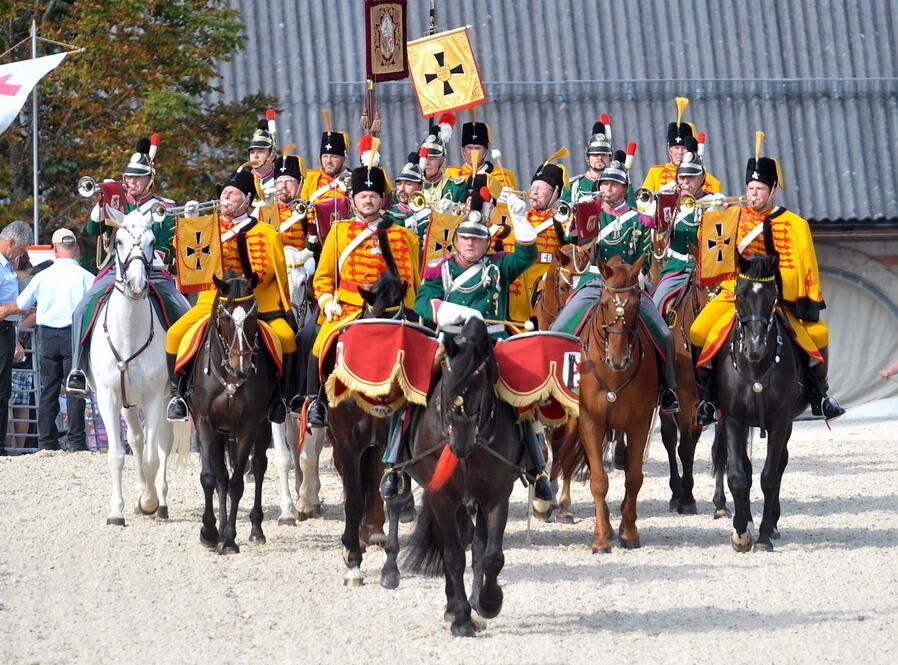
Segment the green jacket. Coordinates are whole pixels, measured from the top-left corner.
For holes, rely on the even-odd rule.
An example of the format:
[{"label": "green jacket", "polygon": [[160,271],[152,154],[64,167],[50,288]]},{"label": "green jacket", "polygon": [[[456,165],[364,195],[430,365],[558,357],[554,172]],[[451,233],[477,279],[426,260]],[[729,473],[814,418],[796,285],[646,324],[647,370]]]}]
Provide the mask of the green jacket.
[{"label": "green jacket", "polygon": [[672,227],[670,232],[669,251],[660,275],[662,277],[666,275],[680,272],[688,268],[694,268],[696,262],[694,257],[690,255],[690,245],[698,245],[698,224],[695,218],[695,211],[684,213],[683,209],[679,207],[672,223]]},{"label": "green jacket", "polygon": [[[616,217],[603,210],[600,216],[600,235],[612,224],[619,223],[620,228],[610,230],[601,241],[597,242],[594,248],[594,257],[607,263],[613,256],[619,256],[627,263],[632,265],[642,256],[650,257],[651,249],[651,237],[649,228],[644,225],[639,214],[636,210],[630,209]],[[650,261],[646,260],[643,266],[643,272],[647,273],[650,266]]]},{"label": "green jacket", "polygon": [[[161,253],[163,262],[169,267],[174,261],[174,248],[175,218],[167,215],[162,223],[152,222],[151,229],[155,238],[155,249]],[[149,198],[139,205],[125,200],[124,209],[125,215],[138,208],[145,216],[149,217],[153,204],[162,203],[167,206],[172,206],[175,202],[152,193]],[[100,224],[90,218],[85,226],[86,233],[93,235],[100,235]],[[112,231],[108,226],[106,231]]]}]

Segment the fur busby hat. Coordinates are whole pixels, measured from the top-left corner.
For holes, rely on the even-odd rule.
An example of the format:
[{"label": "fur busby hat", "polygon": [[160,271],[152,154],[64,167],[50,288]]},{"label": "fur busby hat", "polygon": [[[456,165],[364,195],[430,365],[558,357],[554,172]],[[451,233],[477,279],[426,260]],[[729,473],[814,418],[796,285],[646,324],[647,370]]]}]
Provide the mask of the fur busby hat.
[{"label": "fur busby hat", "polygon": [[412,182],[423,183],[423,173],[419,165],[419,154],[413,152],[408,155],[407,161],[404,165],[395,179],[396,181],[403,180]]},{"label": "fur busby hat", "polygon": [[220,196],[222,191],[228,186],[232,186],[237,188],[252,200],[256,195],[255,180],[253,174],[247,167],[242,166],[232,173],[224,183],[218,186],[218,196]]},{"label": "fur busby hat", "polygon": [[531,179],[531,183],[538,180],[545,182],[555,189],[560,193],[567,185],[568,181],[566,170],[563,165],[554,164],[553,161],[567,156],[569,153],[568,148],[564,147],[552,155],[539,166]]},{"label": "fur busby hat", "polygon": [[155,155],[159,142],[159,134],[153,134],[151,139],[143,138],[138,139],[135,146],[135,152],[131,155],[128,163],[123,171],[123,175],[142,176],[149,176],[152,178],[155,174],[154,161]]},{"label": "fur busby hat", "polygon": [[699,152],[699,144],[696,138],[689,136],[683,141],[687,150],[684,155],[676,173],[677,177],[682,176],[691,176],[702,175],[706,172],[703,163],[703,159]]},{"label": "fur busby hat", "polygon": [[462,127],[461,138],[461,145],[480,145],[489,148],[491,142],[490,137],[490,128],[486,123],[473,121],[464,123]]},{"label": "fur busby hat", "polygon": [[353,195],[363,191],[373,191],[383,196],[391,191],[386,175],[378,165],[380,161],[379,147],[381,143],[379,139],[371,135],[364,135],[359,142],[358,148],[361,159],[361,166],[351,171],[350,188]]},{"label": "fur busby hat", "polygon": [[322,114],[324,122],[325,130],[322,134],[319,155],[329,154],[346,157],[348,153],[348,137],[346,133],[333,131],[330,112],[328,109],[323,109]]},{"label": "fur busby hat", "polygon": [[274,175],[276,180],[282,177],[290,177],[302,183],[306,171],[305,166],[301,157],[296,155],[286,155],[275,159],[274,166]]},{"label": "fur busby hat", "polygon": [[668,147],[683,146],[687,137],[694,137],[696,133],[695,126],[691,123],[686,122],[681,119],[689,102],[688,98],[678,97],[674,100],[677,107],[677,121],[669,123],[667,131],[667,141]]},{"label": "fur busby hat", "polygon": [[745,180],[746,184],[753,181],[761,182],[771,188],[776,187],[782,189],[784,185],[782,171],[779,163],[776,158],[761,156],[765,134],[759,130],[756,134],[755,157],[749,159],[747,163]]},{"label": "fur busby hat", "polygon": [[598,182],[607,181],[617,182],[629,187],[630,181],[629,173],[634,158],[637,146],[636,142],[629,142],[626,152],[619,150],[614,153],[614,158],[603,171]]},{"label": "fur busby hat", "polygon": [[600,117],[600,121],[594,123],[592,130],[592,134],[586,146],[586,155],[601,154],[613,154],[612,142],[611,124],[610,117],[604,113]]},{"label": "fur busby hat", "polygon": [[480,190],[473,191],[470,196],[470,204],[469,210],[461,222],[457,225],[455,233],[460,236],[465,236],[483,238],[489,238],[490,234],[488,226],[488,206],[491,199],[491,194],[487,187],[483,186]]}]

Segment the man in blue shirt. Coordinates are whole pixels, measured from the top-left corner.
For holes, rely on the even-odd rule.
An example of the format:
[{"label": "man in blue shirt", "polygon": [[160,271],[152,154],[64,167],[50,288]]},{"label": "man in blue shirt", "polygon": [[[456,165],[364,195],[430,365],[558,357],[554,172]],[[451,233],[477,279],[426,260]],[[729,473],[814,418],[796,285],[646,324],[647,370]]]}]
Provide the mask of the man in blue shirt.
[{"label": "man in blue shirt", "polygon": [[[6,226],[0,233],[0,303],[11,303],[18,295],[17,277],[14,266],[20,256],[24,254],[32,238],[32,231],[29,225],[21,221],[15,221]],[[11,393],[11,376],[16,337],[16,324],[19,316],[8,307],[0,304],[0,455],[5,454],[5,439],[8,422],[9,400]]]}]

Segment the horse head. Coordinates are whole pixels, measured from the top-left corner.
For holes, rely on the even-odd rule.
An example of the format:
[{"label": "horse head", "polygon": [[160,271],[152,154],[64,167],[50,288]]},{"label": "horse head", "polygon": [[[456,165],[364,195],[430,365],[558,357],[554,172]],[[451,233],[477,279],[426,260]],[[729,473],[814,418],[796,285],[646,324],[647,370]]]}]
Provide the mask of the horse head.
[{"label": "horse head", "polygon": [[403,311],[402,305],[408,288],[407,284],[391,271],[384,271],[380,275],[371,289],[359,288],[359,293],[364,302],[364,311],[361,318],[401,318]]},{"label": "horse head", "polygon": [[259,279],[257,274],[253,273],[250,278],[245,278],[232,271],[227,271],[223,278],[212,277],[218,290],[214,308],[214,319],[216,323],[217,333],[216,337],[222,353],[222,366],[226,373],[238,379],[246,379],[255,369],[252,355],[258,347],[258,314],[254,291]]},{"label": "horse head", "polygon": [[126,215],[114,233],[114,242],[116,261],[116,285],[128,298],[139,299],[146,297],[148,289],[148,274],[153,262],[155,246],[155,238],[152,232],[150,219],[136,209]]},{"label": "horse head", "polygon": [[641,288],[638,280],[645,256],[641,257],[634,265],[625,264],[620,257],[614,257],[607,263],[600,262],[597,264],[603,279],[602,294],[593,317],[593,321],[600,321],[599,327],[603,334],[600,339],[604,344],[604,362],[612,371],[619,372],[627,370],[634,363],[632,351],[633,346],[638,337],[637,319],[639,310]]},{"label": "horse head", "polygon": [[764,360],[768,354],[769,341],[775,325],[775,315],[778,296],[777,277],[779,255],[759,255],[748,259],[739,256],[739,269],[735,289],[735,299],[738,351],[749,363],[756,364]]},{"label": "horse head", "polygon": [[470,318],[457,336],[447,338],[445,345],[446,356],[441,392],[441,406],[451,451],[460,459],[466,457],[478,442],[489,443],[493,435],[489,432],[495,425],[496,400],[494,386],[498,378],[498,367],[492,351],[492,341],[489,336],[486,325],[480,318]]}]

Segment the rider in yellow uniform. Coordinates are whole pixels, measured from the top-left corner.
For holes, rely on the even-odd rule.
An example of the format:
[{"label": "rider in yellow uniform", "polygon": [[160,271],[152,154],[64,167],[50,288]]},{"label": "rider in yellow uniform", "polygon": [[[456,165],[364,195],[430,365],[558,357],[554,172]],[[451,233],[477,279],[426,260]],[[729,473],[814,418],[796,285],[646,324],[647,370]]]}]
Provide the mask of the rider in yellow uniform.
[{"label": "rider in yellow uniform", "polygon": [[462,124],[461,141],[461,152],[464,164],[456,167],[451,166],[446,168],[446,175],[450,177],[459,177],[469,181],[473,173],[472,158],[475,152],[479,155],[477,172],[488,174],[497,180],[504,186],[513,190],[517,189],[516,179],[513,172],[486,159],[487,157],[500,154],[490,152],[491,135],[489,126],[485,123],[473,121]]},{"label": "rider in yellow uniform", "polygon": [[[283,246],[277,231],[267,224],[259,222],[248,215],[255,192],[255,184],[251,172],[241,169],[232,175],[221,190],[219,228],[221,236],[222,272],[231,270],[248,276],[253,273],[258,274],[258,284],[254,291],[260,319],[266,322],[279,339],[284,356],[284,374],[281,387],[282,396],[291,400],[291,408],[295,409],[299,401],[295,394],[295,331],[286,318],[291,310]],[[172,397],[168,406],[168,418],[173,421],[184,420],[187,416],[187,405],[183,398],[184,381],[175,374],[174,367],[180,341],[193,324],[211,314],[217,291],[213,288],[200,293],[196,304],[170,327],[166,337],[166,350],[172,388]],[[276,400],[268,417],[274,422],[283,422],[285,411],[283,400]]]},{"label": "rider in yellow uniform", "polygon": [[[820,318],[820,311],[825,308],[820,286],[818,266],[808,221],[774,203],[777,190],[783,185],[779,163],[773,158],[757,156],[748,160],[746,175],[748,205],[738,207],[738,225],[735,239],[737,252],[747,258],[760,254],[777,253],[780,291],[779,303],[796,332],[796,338],[808,361],[808,391],[812,412],[829,420],[845,413],[835,398],[828,395],[827,373],[828,327]],[[705,426],[716,420],[716,409],[713,403],[711,382],[713,355],[722,346],[711,336],[718,321],[733,314],[735,307],[735,279],[722,281],[719,294],[706,305],[693,322],[690,332],[697,369],[697,382],[702,401],[697,412],[697,424]]]}]

